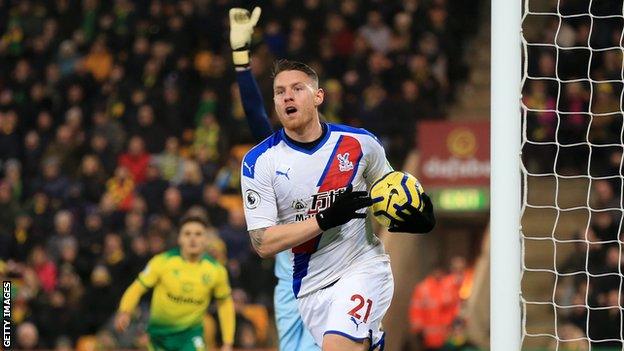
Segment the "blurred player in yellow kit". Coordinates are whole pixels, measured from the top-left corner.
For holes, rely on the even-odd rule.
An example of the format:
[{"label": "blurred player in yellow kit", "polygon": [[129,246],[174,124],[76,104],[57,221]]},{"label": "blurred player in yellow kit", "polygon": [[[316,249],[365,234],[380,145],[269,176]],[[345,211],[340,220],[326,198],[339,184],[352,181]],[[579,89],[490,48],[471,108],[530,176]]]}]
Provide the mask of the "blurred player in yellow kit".
[{"label": "blurred player in yellow kit", "polygon": [[129,324],[132,312],[137,305],[142,295],[150,289],[154,289],[151,304],[151,309],[147,331],[150,338],[149,350],[160,351],[168,351],[172,350],[189,351],[206,350],[203,334],[203,318],[212,298],[216,299],[223,343],[222,351],[231,351],[234,337],[235,321],[235,311],[226,269],[213,258],[206,254],[207,236],[207,224],[201,217],[188,217],[181,220],[178,238],[179,247],[157,255],[150,260],[146,267],[123,294],[115,320],[115,327],[122,332]]}]

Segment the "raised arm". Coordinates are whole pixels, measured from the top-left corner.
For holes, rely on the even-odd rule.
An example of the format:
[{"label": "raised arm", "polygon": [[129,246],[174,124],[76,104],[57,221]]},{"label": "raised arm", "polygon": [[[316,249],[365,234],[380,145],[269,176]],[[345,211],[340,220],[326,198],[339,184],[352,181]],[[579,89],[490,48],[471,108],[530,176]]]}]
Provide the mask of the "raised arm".
[{"label": "raised arm", "polygon": [[252,74],[250,69],[238,70],[237,67],[236,77],[246,118],[253,136],[258,142],[270,136],[273,132],[268,119],[268,116],[263,104],[263,99],[260,91],[255,79]]},{"label": "raised arm", "polygon": [[260,17],[261,9],[257,6],[250,15],[247,10],[240,8],[234,8],[230,10],[230,42],[233,52],[233,60],[236,70],[236,77],[246,118],[253,136],[258,142],[266,138],[272,134],[272,129],[268,119],[268,116],[263,104],[263,99],[260,91],[250,69],[249,52],[253,28],[257,23]]}]

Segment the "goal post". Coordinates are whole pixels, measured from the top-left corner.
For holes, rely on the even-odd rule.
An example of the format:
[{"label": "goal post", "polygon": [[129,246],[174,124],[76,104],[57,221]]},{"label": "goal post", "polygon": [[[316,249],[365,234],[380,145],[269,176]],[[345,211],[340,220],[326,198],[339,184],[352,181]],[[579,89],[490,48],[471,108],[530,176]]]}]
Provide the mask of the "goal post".
[{"label": "goal post", "polygon": [[490,272],[490,345],[492,351],[520,351],[521,341],[520,282],[521,276],[520,213],[521,207],[520,172],[521,128],[520,101],[521,71],[521,0],[491,0],[491,202],[490,219],[491,223]]}]

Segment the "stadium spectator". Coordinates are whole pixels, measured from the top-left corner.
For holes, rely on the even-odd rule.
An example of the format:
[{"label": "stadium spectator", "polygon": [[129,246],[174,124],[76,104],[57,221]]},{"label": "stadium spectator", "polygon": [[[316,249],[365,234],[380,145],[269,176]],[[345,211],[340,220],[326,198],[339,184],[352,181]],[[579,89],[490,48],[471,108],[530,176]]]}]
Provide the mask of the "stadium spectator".
[{"label": "stadium spectator", "polygon": [[102,198],[104,200],[108,200],[112,206],[113,209],[121,211],[128,211],[131,207],[134,199],[135,183],[129,170],[125,166],[120,166],[116,168],[114,176],[107,181],[106,186],[106,192]]},{"label": "stadium spectator", "polygon": [[104,265],[98,264],[93,269],[90,274],[86,291],[85,291],[83,303],[84,309],[89,312],[84,314],[84,330],[85,334],[94,334],[104,325],[113,314],[115,310],[117,302],[119,288],[113,287],[114,282],[108,269]]},{"label": "stadium spectator", "polygon": [[220,236],[224,241],[228,250],[228,261],[236,260],[239,264],[244,262],[252,252],[249,245],[249,240],[245,235],[247,232],[244,214],[242,209],[237,208],[229,210],[228,221],[223,225],[219,229]]},{"label": "stadium spectator", "polygon": [[180,191],[175,187],[171,186],[164,192],[164,196],[163,203],[164,201],[163,213],[166,218],[172,223],[177,223],[183,215],[184,210],[182,198]]},{"label": "stadium spectator", "polygon": [[[366,24],[359,29],[360,34],[362,35],[370,47],[374,50],[385,54],[389,49],[389,46],[391,34],[391,30],[385,23],[380,12],[376,10],[368,11]],[[331,27],[329,29],[331,33]]]},{"label": "stadium spectator", "polygon": [[84,58],[84,62],[85,68],[89,71],[96,81],[101,82],[107,79],[111,72],[113,63],[113,58],[106,45],[106,36],[99,36],[93,43],[88,54]]},{"label": "stadium spectator", "polygon": [[193,160],[187,160],[183,166],[183,173],[181,181],[178,186],[185,209],[200,203],[202,194],[202,187],[203,177],[198,163]]},{"label": "stadium spectator", "polygon": [[206,184],[203,189],[202,206],[207,210],[208,217],[213,225],[217,228],[226,223],[228,216],[227,210],[219,203],[221,193],[220,189],[216,186],[211,184]]},{"label": "stadium spectator", "polygon": [[221,153],[219,149],[221,140],[220,135],[220,127],[213,113],[207,113],[202,115],[197,127],[195,130],[195,140],[193,146],[194,151],[196,154],[205,153],[202,160],[204,162],[217,162]]},{"label": "stadium spectator", "polygon": [[104,234],[104,225],[102,217],[96,208],[93,206],[88,209],[84,219],[83,229],[81,230],[81,234],[79,238],[79,254],[84,257],[88,258],[91,267],[97,257],[98,258],[101,253],[101,245]]},{"label": "stadium spectator", "polygon": [[0,112],[0,124],[2,127],[0,130],[0,150],[0,160],[5,161],[11,158],[17,158],[19,155],[20,147],[19,137],[17,133],[17,116],[14,111]]},{"label": "stadium spectator", "polygon": [[148,166],[146,172],[146,181],[139,187],[139,192],[146,202],[149,214],[159,212],[162,210],[162,199],[165,191],[170,183],[162,178],[160,169],[153,159]]},{"label": "stadium spectator", "polygon": [[184,172],[184,166],[185,160],[180,154],[178,138],[172,136],[166,139],[165,148],[163,152],[154,156],[154,161],[158,166],[164,180],[176,184],[181,182]]},{"label": "stadium spectator", "polygon": [[51,236],[48,237],[46,251],[54,262],[58,262],[60,255],[62,246],[70,242],[75,240],[74,233],[75,230],[74,225],[74,220],[71,213],[65,209],[56,213],[54,217],[54,230]]},{"label": "stadium spectator", "polygon": [[99,159],[94,154],[87,154],[82,159],[81,165],[77,181],[79,182],[82,192],[83,198],[90,204],[96,204],[105,192],[106,174]]},{"label": "stadium spectator", "polygon": [[19,202],[12,196],[10,184],[8,182],[2,181],[0,184],[0,227],[3,235],[9,235],[13,231],[14,225],[14,220],[19,210]]},{"label": "stadium spectator", "polygon": [[33,230],[33,217],[27,212],[22,210],[15,218],[15,228],[13,232],[11,244],[6,246],[10,248],[10,257],[17,262],[25,262],[33,247],[43,241],[40,235]]},{"label": "stadium spectator", "polygon": [[133,123],[129,122],[130,132],[139,136],[145,141],[147,151],[152,154],[161,152],[164,148],[166,136],[168,135],[164,128],[160,124],[156,124],[153,107],[150,105],[146,104],[141,106],[140,106],[137,112],[137,120],[138,118],[137,126],[133,128]]},{"label": "stadium spectator", "polygon": [[39,170],[39,164],[41,159],[42,151],[41,138],[39,134],[34,130],[30,130],[32,131],[27,132],[24,138],[23,152],[22,156],[23,172],[24,176],[29,179],[33,179],[36,175]]},{"label": "stadium spectator", "polygon": [[458,318],[460,311],[462,299],[466,299],[466,294],[462,289],[470,289],[465,285],[470,283],[471,270],[467,270],[464,258],[457,256],[450,261],[450,268],[448,272],[440,266],[436,267],[429,275],[414,287],[409,310],[410,329],[412,334],[412,348],[419,344],[426,350],[444,350],[460,342],[461,336],[466,330],[462,320]]},{"label": "stadium spectator", "polygon": [[122,167],[128,170],[134,183],[138,185],[144,183],[146,170],[151,158],[150,154],[146,152],[144,142],[142,138],[138,136],[134,136],[129,139],[127,151],[119,156],[118,163],[118,167]]},{"label": "stadium spectator", "polygon": [[252,322],[245,315],[245,307],[248,303],[248,297],[244,290],[238,289],[232,289],[232,296],[236,313],[236,325],[237,325],[234,343],[234,347],[245,348],[253,348],[258,346],[258,337],[257,332]]},{"label": "stadium spectator", "polygon": [[16,332],[17,340],[17,348],[24,350],[35,350],[40,346],[39,341],[39,334],[37,329],[35,325],[31,322],[25,322],[18,327]]},{"label": "stadium spectator", "polygon": [[42,174],[34,179],[34,190],[37,191],[41,190],[47,195],[51,203],[51,206],[55,209],[59,209],[63,203],[63,199],[65,198],[67,190],[70,184],[70,180],[62,170],[61,168],[59,159],[52,157],[43,159],[42,164]]},{"label": "stadium spectator", "polygon": [[97,109],[93,112],[92,119],[92,133],[103,135],[110,143],[111,150],[115,153],[117,153],[121,151],[125,141],[126,131],[121,123],[117,120],[112,119],[106,111],[102,109]]}]

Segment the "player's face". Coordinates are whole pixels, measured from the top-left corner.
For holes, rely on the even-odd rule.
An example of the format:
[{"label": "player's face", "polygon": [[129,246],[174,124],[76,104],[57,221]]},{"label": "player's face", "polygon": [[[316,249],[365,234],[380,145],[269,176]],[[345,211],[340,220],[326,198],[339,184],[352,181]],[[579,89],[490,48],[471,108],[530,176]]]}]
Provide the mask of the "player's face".
[{"label": "player's face", "polygon": [[286,130],[299,130],[316,121],[318,117],[316,109],[323,101],[324,93],[322,89],[317,88],[315,82],[305,72],[294,70],[280,72],[274,79],[274,96],[275,108],[280,121]]},{"label": "player's face", "polygon": [[207,245],[207,232],[205,227],[199,223],[193,222],[185,223],[180,230],[178,239],[178,243],[183,254],[194,256],[200,255],[204,253]]}]

